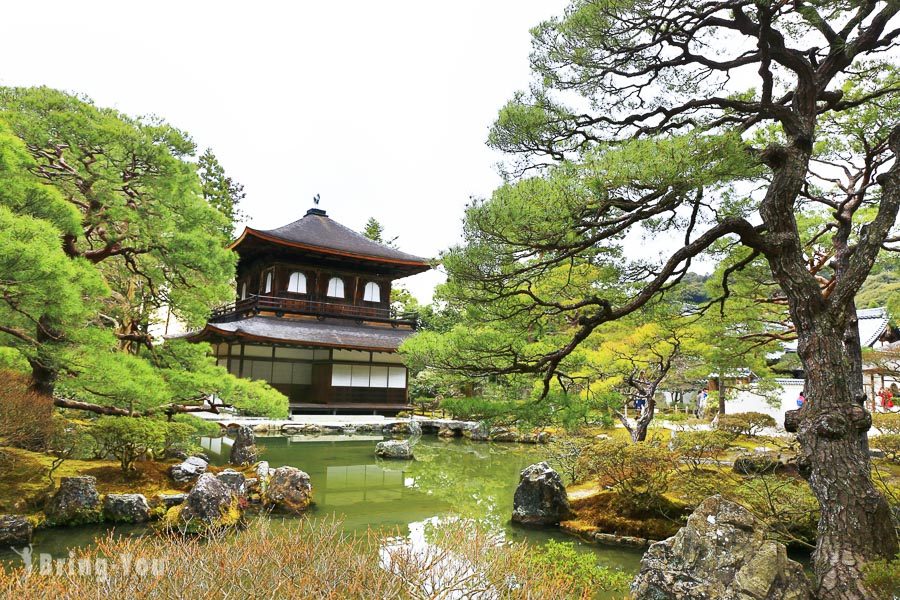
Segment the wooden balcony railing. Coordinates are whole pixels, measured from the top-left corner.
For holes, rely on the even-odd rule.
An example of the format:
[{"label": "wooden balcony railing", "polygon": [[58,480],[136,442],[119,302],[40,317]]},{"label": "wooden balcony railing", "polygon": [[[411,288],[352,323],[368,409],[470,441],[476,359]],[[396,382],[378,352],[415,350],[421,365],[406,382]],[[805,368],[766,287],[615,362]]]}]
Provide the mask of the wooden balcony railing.
[{"label": "wooden balcony railing", "polygon": [[394,325],[406,325],[415,328],[418,321],[418,313],[398,313],[394,310],[381,307],[372,307],[316,300],[259,295],[253,295],[245,299],[214,309],[210,317],[210,322],[226,322],[262,312],[272,312],[279,316],[290,314],[352,319],[388,323]]}]

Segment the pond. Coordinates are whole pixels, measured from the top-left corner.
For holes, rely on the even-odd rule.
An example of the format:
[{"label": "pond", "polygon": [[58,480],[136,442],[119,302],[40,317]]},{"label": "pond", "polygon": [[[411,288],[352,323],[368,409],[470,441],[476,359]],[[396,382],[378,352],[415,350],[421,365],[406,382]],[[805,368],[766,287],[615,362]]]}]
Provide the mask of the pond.
[{"label": "pond", "polygon": [[[545,448],[533,445],[472,442],[464,439],[444,439],[426,435],[414,447],[415,461],[385,461],[374,457],[374,449],[381,436],[348,436],[281,436],[256,438],[262,457],[273,467],[285,465],[296,466],[310,474],[315,503],[309,514],[313,518],[340,518],[348,531],[363,532],[370,528],[406,536],[421,529],[425,522],[456,517],[474,519],[512,540],[540,544],[552,539],[575,542],[580,551],[594,553],[601,564],[630,571],[637,570],[641,553],[634,549],[597,546],[584,544],[556,530],[532,530],[511,525],[509,519],[519,472],[527,465],[545,458]],[[96,526],[45,530],[35,533],[34,550],[62,556],[72,547],[90,544],[93,538],[113,528]],[[230,438],[205,438],[201,442],[214,464],[225,464],[230,448]],[[144,528],[116,526],[116,535],[140,535]]]}]

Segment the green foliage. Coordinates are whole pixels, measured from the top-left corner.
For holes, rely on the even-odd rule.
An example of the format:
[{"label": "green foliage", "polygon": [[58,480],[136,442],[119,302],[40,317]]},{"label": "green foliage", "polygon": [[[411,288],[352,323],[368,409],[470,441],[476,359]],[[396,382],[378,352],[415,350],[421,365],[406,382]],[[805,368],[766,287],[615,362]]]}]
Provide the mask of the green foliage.
[{"label": "green foliage", "polygon": [[872,413],[872,422],[873,426],[883,433],[890,434],[900,434],[900,413],[888,412],[890,413]]},{"label": "green foliage", "polygon": [[233,237],[235,224],[244,217],[239,205],[246,195],[242,185],[228,176],[211,149],[206,149],[197,161],[197,171],[201,184],[202,194],[207,203],[227,218],[227,223],[223,223],[221,230],[225,237]]},{"label": "green foliage", "polygon": [[559,425],[568,429],[587,424],[593,414],[591,403],[580,398],[564,394],[554,393],[542,399],[526,400],[506,400],[497,398],[479,397],[447,398],[441,401],[440,406],[455,418],[463,420],[481,421],[495,425],[514,425],[540,427]]},{"label": "green foliage", "polygon": [[124,473],[134,472],[134,462],[149,454],[163,454],[167,440],[167,425],[161,421],[149,418],[115,417],[101,417],[92,426],[89,431],[89,435],[94,439],[101,453],[110,455],[119,460],[121,468]]},{"label": "green foliage", "polygon": [[894,558],[890,560],[881,559],[867,564],[864,570],[866,584],[872,592],[877,596],[872,600],[890,600],[897,597],[900,592],[900,554]]},{"label": "green foliage", "polygon": [[173,404],[199,404],[212,394],[248,413],[282,417],[287,411],[287,398],[265,384],[240,381],[215,365],[205,345],[192,348],[180,341],[152,347],[149,332],[158,308],[166,306],[189,325],[203,324],[211,307],[233,298],[234,254],[225,248],[243,193],[240,186],[228,177],[210,150],[193,163],[194,144],[186,134],[156,119],[135,119],[94,105],[89,100],[46,88],[0,90],[0,353],[22,369],[26,360],[42,388],[91,405],[148,413],[159,412]]},{"label": "green foliage", "polygon": [[789,545],[810,548],[815,544],[819,517],[819,505],[808,484],[801,479],[787,476],[768,474],[770,475],[758,475],[744,479],[740,484],[730,489],[727,496],[748,508],[768,526],[773,537]]},{"label": "green foliage", "polygon": [[590,552],[578,552],[573,542],[560,542],[550,539],[545,545],[535,547],[529,558],[536,569],[547,572],[549,576],[566,582],[574,588],[592,592],[600,591],[624,593],[628,591],[632,577],[630,574],[598,564],[596,556]]},{"label": "green foliage", "polygon": [[886,458],[894,462],[900,462],[900,434],[894,433],[887,433],[871,438],[870,445],[883,451]]},{"label": "green foliage", "polygon": [[700,469],[711,462],[718,463],[719,459],[727,450],[732,440],[731,435],[723,431],[714,430],[710,431],[697,430],[699,431],[682,431],[678,432],[673,445],[682,459],[695,471]]},{"label": "green foliage", "polygon": [[749,412],[719,415],[716,427],[719,431],[727,433],[733,436],[741,436],[754,437],[759,434],[762,429],[776,426],[776,422],[774,418],[764,413],[754,412]]},{"label": "green foliage", "polygon": [[547,445],[548,461],[570,484],[583,482],[586,474],[582,471],[586,462],[582,458],[585,453],[590,451],[593,442],[592,438],[574,435],[554,435]]},{"label": "green foliage", "polygon": [[365,237],[381,244],[391,247],[396,247],[397,236],[389,239],[385,237],[384,230],[384,226],[374,217],[370,217],[367,221],[362,232]]},{"label": "green foliage", "polygon": [[650,440],[633,444],[616,438],[597,442],[589,450],[582,453],[582,464],[581,469],[587,477],[595,477],[601,486],[610,488],[617,492],[623,504],[634,511],[645,511],[655,509],[662,505],[678,455],[659,440]]}]

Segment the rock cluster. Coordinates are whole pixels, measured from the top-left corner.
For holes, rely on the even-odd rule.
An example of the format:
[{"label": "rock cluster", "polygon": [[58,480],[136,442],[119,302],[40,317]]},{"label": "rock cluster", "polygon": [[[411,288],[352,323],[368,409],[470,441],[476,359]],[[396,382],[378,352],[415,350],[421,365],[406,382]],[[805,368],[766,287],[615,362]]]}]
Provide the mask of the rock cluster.
[{"label": "rock cluster", "polygon": [[238,428],[230,454],[230,463],[234,465],[244,465],[251,464],[257,461],[259,453],[255,444],[255,439],[253,429],[248,426],[242,426]]},{"label": "rock cluster", "polygon": [[101,517],[101,500],[96,488],[96,478],[92,476],[77,476],[75,477],[63,477],[60,481],[60,487],[50,500],[45,508],[48,523],[54,525],[74,525],[98,522]]},{"label": "rock cluster", "polygon": [[246,478],[243,473],[230,469],[226,469],[216,475],[216,478],[229,488],[235,496],[242,497],[247,495],[247,485]]},{"label": "rock cluster", "polygon": [[114,494],[110,493],[104,498],[103,505],[103,516],[105,520],[114,522],[129,523],[141,523],[150,520],[150,507],[146,498],[143,494]]},{"label": "rock cluster", "polygon": [[540,462],[527,467],[520,473],[520,481],[514,495],[514,501],[512,521],[526,525],[535,526],[553,525],[568,518],[571,512],[565,488],[559,475],[545,462]]},{"label": "rock cluster", "polygon": [[190,456],[181,463],[171,467],[170,474],[173,480],[178,483],[188,483],[197,479],[207,470],[209,461],[197,456]]},{"label": "rock cluster", "polygon": [[[267,468],[268,472],[264,474],[265,482],[263,489],[263,502],[280,510],[298,514],[304,512],[310,505],[312,501],[312,488],[309,475],[302,470],[289,466],[283,466],[273,470]],[[262,475],[259,481],[263,481]]]},{"label": "rock cluster", "polygon": [[652,545],[642,558],[640,571],[631,585],[634,600],[689,600],[703,598],[714,598],[724,600],[810,600],[812,596],[809,582],[800,564],[788,559],[784,545],[766,539],[766,526],[744,508],[719,496],[713,496],[701,503],[689,518],[686,525],[675,536]]},{"label": "rock cluster", "polygon": [[222,528],[236,525],[240,518],[240,511],[237,507],[234,495],[231,489],[210,473],[202,473],[182,505],[169,510],[175,513],[167,517],[170,524],[177,526],[181,525],[196,530],[207,528]]},{"label": "rock cluster", "polygon": [[375,456],[387,459],[393,459],[410,460],[414,458],[409,440],[390,440],[377,443],[375,451]]},{"label": "rock cluster", "polygon": [[31,540],[33,532],[33,526],[24,516],[18,515],[0,515],[0,549],[6,549],[11,546],[23,546],[29,544]]},{"label": "rock cluster", "polygon": [[401,421],[385,425],[382,430],[384,434],[393,435],[400,435],[417,436],[422,434],[422,428],[419,422],[412,420],[407,421]]}]

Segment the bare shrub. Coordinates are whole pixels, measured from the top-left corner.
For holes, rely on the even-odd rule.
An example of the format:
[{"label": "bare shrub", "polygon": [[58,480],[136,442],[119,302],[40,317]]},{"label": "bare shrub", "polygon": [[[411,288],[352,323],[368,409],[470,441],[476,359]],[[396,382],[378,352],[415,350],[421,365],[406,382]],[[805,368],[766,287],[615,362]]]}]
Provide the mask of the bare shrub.
[{"label": "bare shrub", "polygon": [[27,578],[22,568],[0,571],[0,597],[33,598],[57,598],[214,599],[240,597],[343,599],[362,598],[590,598],[595,590],[569,577],[559,577],[540,562],[529,558],[536,550],[523,544],[506,544],[466,523],[449,524],[427,534],[427,548],[413,548],[373,535],[356,537],[346,533],[339,522],[291,521],[276,525],[260,518],[241,534],[215,537],[204,541],[187,537],[153,536],[99,540],[95,548],[75,552],[74,563],[96,564],[96,560],[107,556],[113,562],[127,556],[130,566],[144,565],[144,571],[107,568],[106,579],[65,569],[44,576],[34,572]]},{"label": "bare shrub", "polygon": [[3,382],[0,392],[0,445],[15,447],[38,451],[44,449],[52,437],[56,427],[53,418],[53,401],[51,397],[37,393],[29,389],[29,379],[20,373],[9,371],[0,371],[0,378]]},{"label": "bare shrub", "polygon": [[636,510],[649,510],[662,505],[663,495],[667,490],[672,472],[677,462],[678,455],[659,440],[653,439],[637,443],[630,443],[623,440],[609,439],[595,443],[582,457],[581,468],[585,474],[596,478],[601,486],[610,488],[619,493],[622,501]]},{"label": "bare shrub", "polygon": [[692,471],[696,471],[711,463],[717,464],[722,454],[728,449],[731,439],[728,433],[716,430],[710,431],[682,431],[677,434],[674,445],[683,461],[688,464]]}]

